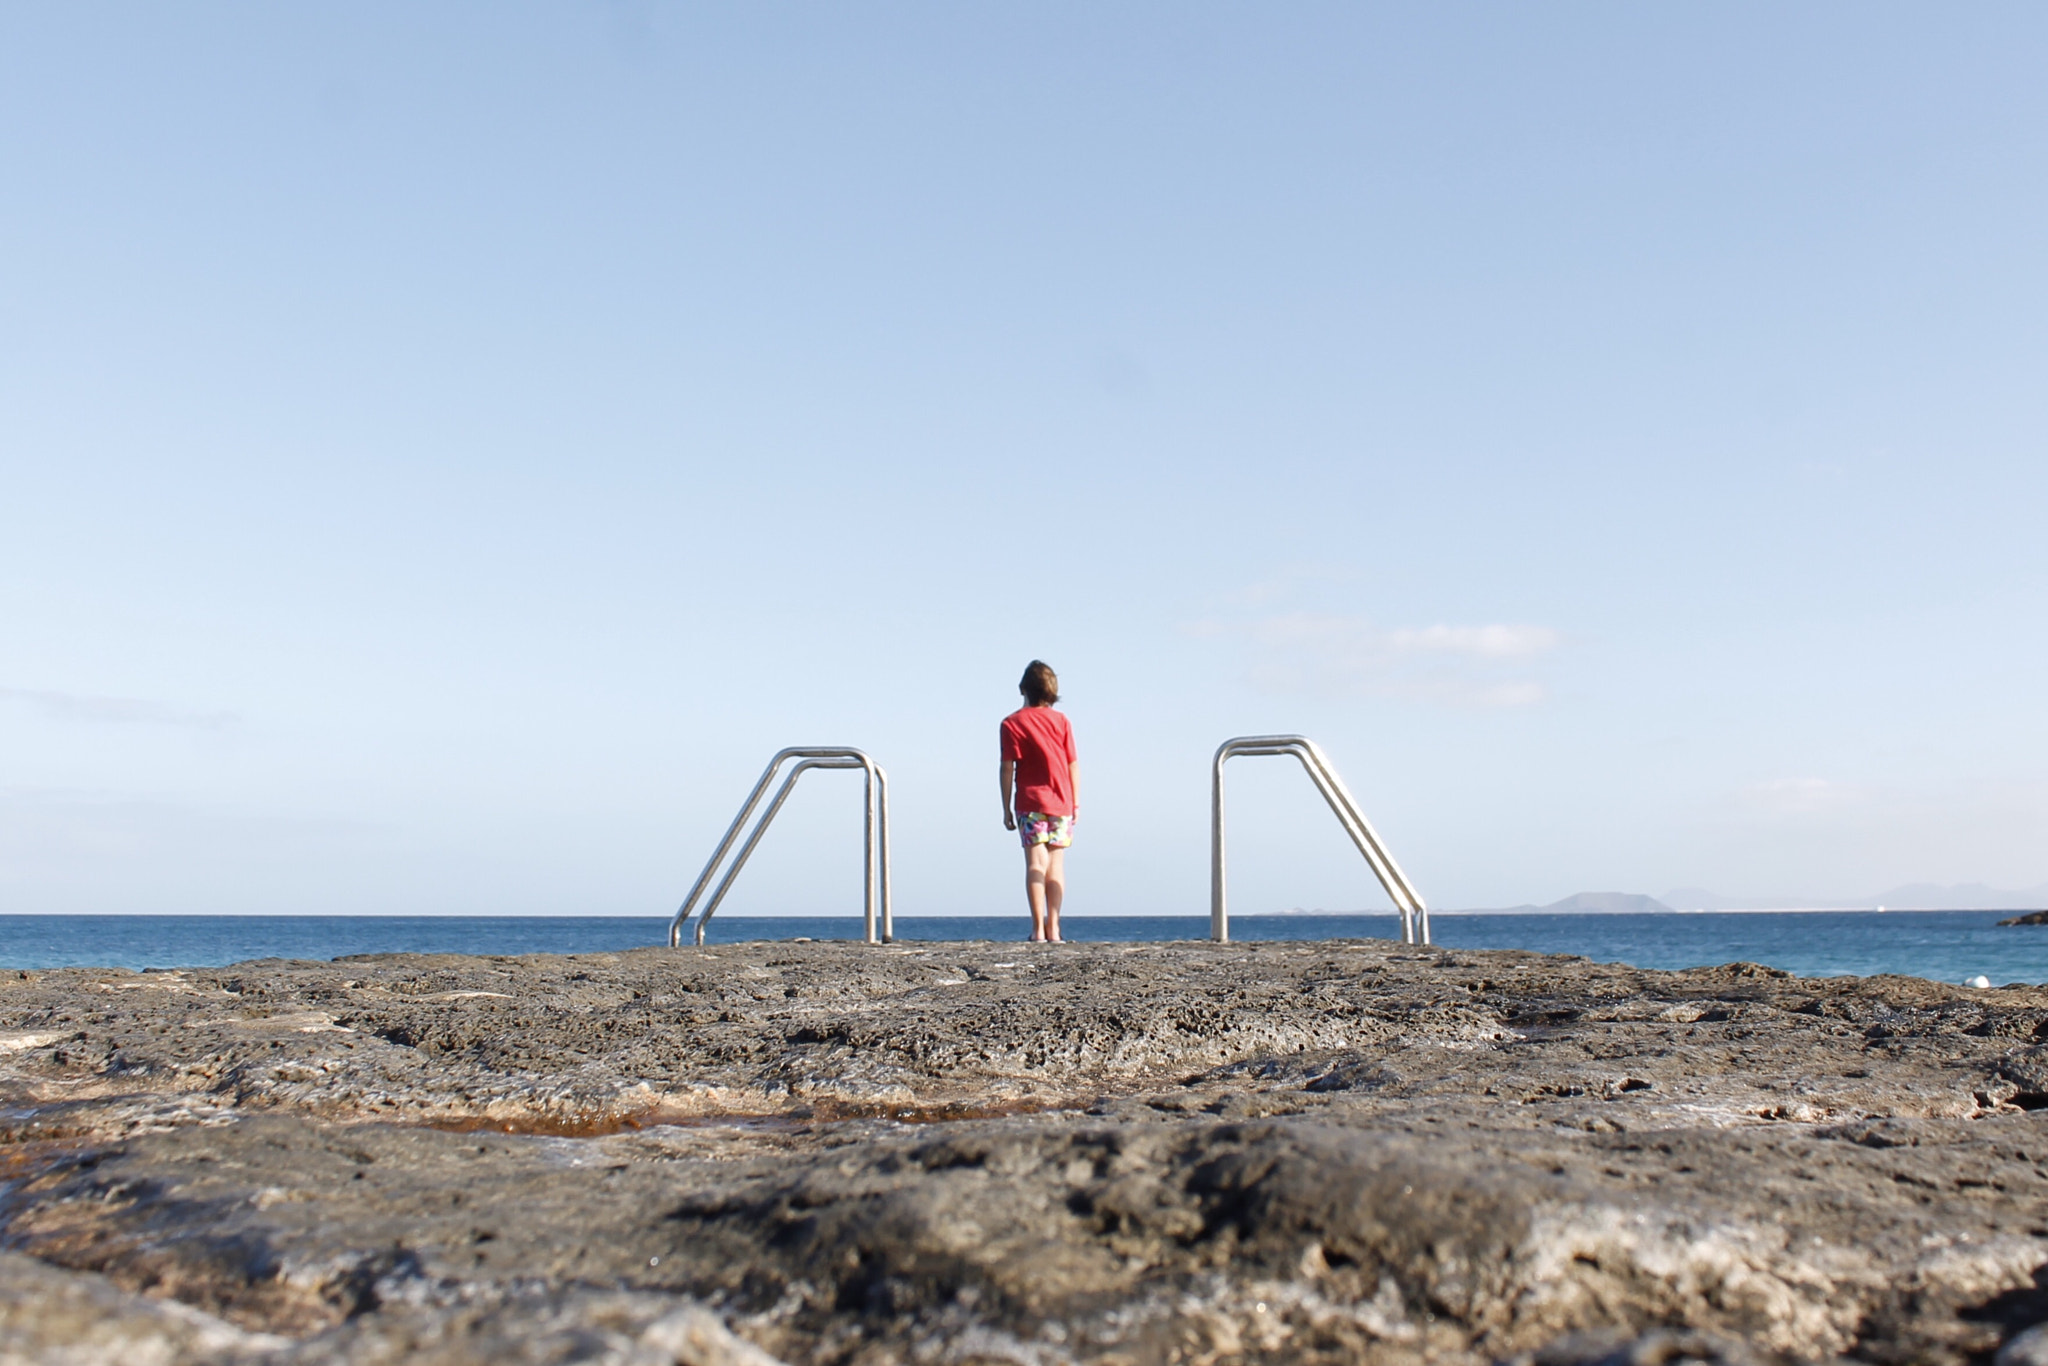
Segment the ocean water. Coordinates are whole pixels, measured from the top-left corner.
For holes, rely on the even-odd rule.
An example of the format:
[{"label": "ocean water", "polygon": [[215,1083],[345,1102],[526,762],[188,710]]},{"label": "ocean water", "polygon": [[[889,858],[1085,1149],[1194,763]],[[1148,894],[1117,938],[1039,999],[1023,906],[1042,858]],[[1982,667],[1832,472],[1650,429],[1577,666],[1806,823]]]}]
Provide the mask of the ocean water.
[{"label": "ocean water", "polygon": [[[2048,982],[2048,927],[1997,927],[2005,912],[1819,912],[1618,915],[1439,915],[1433,918],[1434,939],[1443,947],[1524,949],[1655,968],[1680,968],[1749,960],[1808,976],[1899,973],[1959,983],[1982,973],[1995,984]],[[503,954],[606,952],[666,943],[667,917],[448,917],[64,916],[0,915],[0,967],[114,966],[134,969],[218,965],[261,958],[328,960],[349,955],[398,952]],[[1392,915],[1233,916],[1232,937],[1238,941],[1398,937],[1398,923]],[[713,943],[771,939],[853,939],[862,933],[858,917],[734,917],[713,919],[706,938]],[[1206,938],[1207,917],[1069,917],[1063,929],[1072,942],[1124,942]],[[1021,917],[900,917],[896,922],[897,940],[1022,940],[1028,923]]]}]

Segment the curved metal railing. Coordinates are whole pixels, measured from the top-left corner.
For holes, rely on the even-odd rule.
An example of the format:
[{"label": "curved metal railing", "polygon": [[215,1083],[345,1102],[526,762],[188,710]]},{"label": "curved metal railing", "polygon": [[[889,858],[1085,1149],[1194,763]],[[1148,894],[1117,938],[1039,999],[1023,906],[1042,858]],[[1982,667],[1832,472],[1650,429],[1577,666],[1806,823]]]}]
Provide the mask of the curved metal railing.
[{"label": "curved metal railing", "polygon": [[[791,759],[801,760],[788,773],[705,903],[694,928],[694,943],[703,945],[705,928],[802,774],[813,769],[861,769],[865,772],[864,833],[864,924],[867,943],[891,942],[893,934],[890,887],[887,778],[885,772],[862,750],[844,747],[789,747],[778,752],[764,771],[674,917],[669,932],[670,947],[680,946],[683,926],[784,763]],[[877,937],[877,903],[880,907],[880,932]]]},{"label": "curved metal railing", "polygon": [[1313,741],[1298,735],[1241,736],[1225,741],[1215,753],[1212,768],[1211,937],[1216,942],[1228,942],[1223,771],[1225,762],[1235,756],[1291,755],[1299,761],[1401,914],[1403,943],[1430,943],[1428,908],[1379,839],[1325,755]]}]

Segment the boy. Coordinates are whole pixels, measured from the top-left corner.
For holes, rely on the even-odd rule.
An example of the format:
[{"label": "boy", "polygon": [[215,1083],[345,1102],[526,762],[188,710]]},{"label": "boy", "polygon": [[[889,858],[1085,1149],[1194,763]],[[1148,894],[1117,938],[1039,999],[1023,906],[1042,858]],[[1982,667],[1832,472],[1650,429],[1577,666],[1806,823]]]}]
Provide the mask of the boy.
[{"label": "boy", "polygon": [[1059,699],[1057,674],[1042,661],[1031,661],[1018,687],[1027,704],[1003,720],[1000,731],[1001,749],[1000,781],[1006,829],[1020,832],[1025,855],[1027,897],[1032,923],[1030,942],[1061,942],[1059,919],[1064,893],[1063,863],[1077,813],[1078,766],[1070,721],[1053,706]]}]

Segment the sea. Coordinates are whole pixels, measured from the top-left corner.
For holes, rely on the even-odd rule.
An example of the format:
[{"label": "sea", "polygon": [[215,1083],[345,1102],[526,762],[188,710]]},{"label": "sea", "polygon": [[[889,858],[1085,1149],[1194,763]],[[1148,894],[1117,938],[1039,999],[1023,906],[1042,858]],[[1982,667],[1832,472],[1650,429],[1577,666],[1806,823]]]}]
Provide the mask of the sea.
[{"label": "sea", "polygon": [[[1809,977],[1895,973],[1961,983],[1982,975],[1994,985],[2048,983],[2048,927],[1999,927],[2009,911],[1829,911],[1640,914],[1437,914],[1432,918],[1433,940],[1452,949],[1516,949],[1668,970],[1748,960]],[[195,916],[191,915],[0,915],[0,968],[29,969],[81,966],[151,969],[218,966],[258,959],[326,960],[380,953],[551,954],[603,953],[666,944],[668,917]],[[1237,942],[1399,938],[1398,920],[1391,915],[1290,914],[1233,916],[1230,933]],[[863,928],[859,917],[718,917],[708,925],[707,942],[859,939]],[[1207,938],[1208,917],[1069,917],[1062,928],[1072,942],[1156,942]],[[1026,938],[1027,920],[1017,917],[897,917],[894,926],[897,941],[1018,941]]]}]

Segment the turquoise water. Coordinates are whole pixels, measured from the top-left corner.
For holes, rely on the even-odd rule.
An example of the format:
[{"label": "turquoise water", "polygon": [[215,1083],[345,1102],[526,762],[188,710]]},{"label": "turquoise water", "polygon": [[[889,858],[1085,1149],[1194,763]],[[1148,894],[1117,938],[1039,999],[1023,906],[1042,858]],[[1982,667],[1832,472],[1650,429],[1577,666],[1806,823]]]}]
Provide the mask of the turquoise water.
[{"label": "turquoise water", "polygon": [[[1660,968],[1684,968],[1746,959],[1806,975],[1901,973],[1957,982],[1982,973],[1995,984],[2048,982],[2048,927],[1996,927],[2003,911],[1665,914],[1661,915],[1440,915],[1433,920],[1436,943],[1450,948],[1517,948]],[[219,965],[266,957],[326,960],[352,954],[405,952],[505,954],[603,952],[666,943],[666,917],[316,917],[0,915],[0,967],[115,966],[133,968]],[[1243,941],[1398,937],[1393,916],[1234,916],[1232,938]],[[1070,917],[1066,936],[1075,942],[1148,941],[1206,938],[1207,918],[1195,917]],[[859,918],[733,917],[712,920],[708,941],[859,938]],[[1027,922],[1022,917],[898,918],[898,940],[1022,940]]]}]

